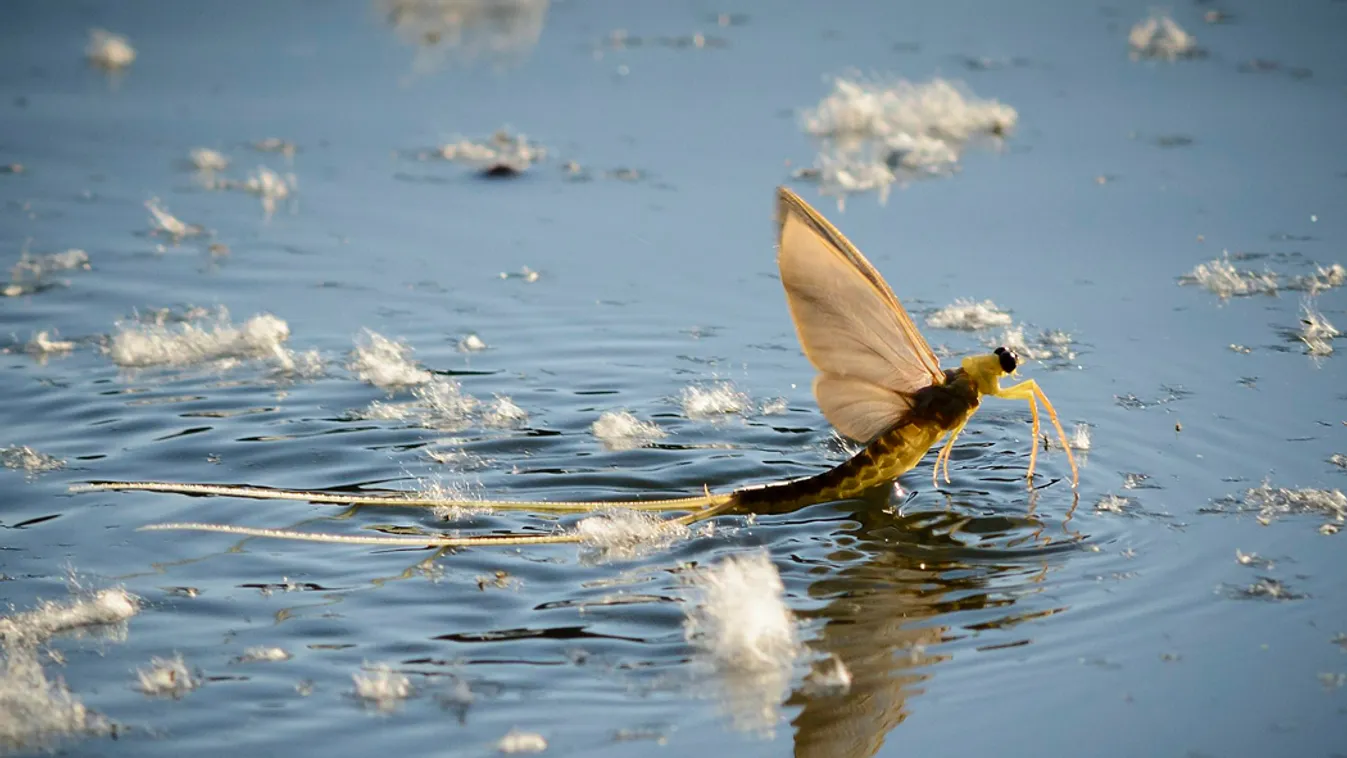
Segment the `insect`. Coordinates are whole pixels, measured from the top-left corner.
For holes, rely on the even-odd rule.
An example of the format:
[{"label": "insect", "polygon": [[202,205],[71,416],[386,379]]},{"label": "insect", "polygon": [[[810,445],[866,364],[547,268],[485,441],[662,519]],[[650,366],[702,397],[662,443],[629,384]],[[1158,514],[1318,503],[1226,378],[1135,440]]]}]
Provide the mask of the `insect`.
[{"label": "insect", "polygon": [[[1020,360],[1014,351],[1000,346],[993,353],[966,357],[956,369],[944,369],[890,288],[863,255],[833,225],[788,187],[777,192],[778,264],[789,308],[803,351],[817,371],[812,390],[825,417],[845,436],[867,444],[856,455],[824,473],[799,479],[741,488],[730,492],[661,500],[610,502],[453,501],[412,498],[400,493],[351,494],[192,483],[152,482],[91,482],[73,487],[77,490],[132,490],[293,501],[354,506],[419,507],[457,506],[576,514],[618,508],[649,512],[686,512],[660,523],[673,529],[729,512],[755,513],[781,511],[810,504],[858,497],[912,469],[943,437],[945,441],[935,459],[933,482],[943,473],[949,482],[949,458],[956,440],[985,396],[1027,401],[1031,409],[1032,441],[1040,438],[1039,403],[1046,410],[1071,465],[1073,488],[1078,484],[1078,470],[1054,408],[1033,379],[1002,388],[1001,379],[1015,374]],[[454,547],[580,542],[583,537],[575,531],[544,535],[514,534],[460,537],[347,535],[200,523],[152,524],[141,529],[185,529],[347,544]],[[1032,444],[1026,477],[1030,486],[1037,461],[1037,444]]]}]

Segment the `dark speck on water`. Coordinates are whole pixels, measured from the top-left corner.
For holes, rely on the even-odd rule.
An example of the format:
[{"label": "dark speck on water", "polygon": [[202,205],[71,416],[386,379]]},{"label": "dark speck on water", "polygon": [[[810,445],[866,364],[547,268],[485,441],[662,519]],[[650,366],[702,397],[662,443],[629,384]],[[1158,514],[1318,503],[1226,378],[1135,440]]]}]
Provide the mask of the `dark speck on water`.
[{"label": "dark speck on water", "polygon": [[1155,138],[1155,144],[1163,148],[1189,147],[1196,141],[1192,136],[1181,135],[1163,135]]},{"label": "dark speck on water", "polygon": [[[1327,353],[1309,355],[1282,335],[1312,310],[1334,332],[1347,328],[1347,191],[1341,146],[1347,115],[1347,2],[1177,4],[1139,56],[1128,35],[1153,3],[1128,0],[1101,9],[1072,1],[831,4],[490,0],[344,0],[328,4],[10,1],[0,35],[0,563],[0,754],[128,755],[495,755],[498,746],[573,755],[866,757],[912,755],[1329,755],[1343,748],[1342,675],[1346,642],[1343,343],[1319,326]],[[772,191],[797,176],[796,189],[858,245],[908,306],[992,301],[1011,323],[968,331],[926,329],[948,366],[991,345],[1014,345],[1070,430],[1085,429],[1078,498],[1058,444],[1038,451],[1036,489],[1023,486],[1034,439],[1026,404],[988,398],[952,450],[950,481],[931,486],[931,460],[867,498],[754,517],[728,516],[657,541],[435,550],[291,542],[138,528],[174,520],[370,535],[556,533],[580,517],[473,509],[362,508],[132,492],[69,492],[79,482],[173,480],[354,492],[391,488],[443,499],[616,500],[689,495],[818,474],[849,456],[817,408],[775,265]],[[835,93],[825,130],[807,128]]]}]

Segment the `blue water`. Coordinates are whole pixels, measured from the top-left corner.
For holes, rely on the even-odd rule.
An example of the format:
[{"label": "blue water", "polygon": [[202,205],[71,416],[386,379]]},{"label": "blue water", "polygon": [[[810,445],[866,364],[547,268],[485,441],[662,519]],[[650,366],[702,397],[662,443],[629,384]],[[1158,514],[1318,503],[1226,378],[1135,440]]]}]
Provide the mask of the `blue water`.
[{"label": "blue water", "polygon": [[[1328,457],[1347,451],[1341,354],[1313,360],[1281,331],[1298,327],[1301,293],[1225,301],[1177,278],[1223,252],[1287,254],[1238,264],[1296,274],[1346,258],[1346,3],[1221,3],[1232,23],[1204,24],[1205,4],[1174,9],[1208,55],[1171,63],[1130,59],[1125,36],[1147,3],[736,4],[556,2],[542,10],[540,34],[498,54],[420,56],[371,3],[10,4],[0,14],[0,165],[22,163],[22,173],[0,173],[0,261],[81,247],[93,268],[57,274],[60,286],[0,301],[0,446],[26,445],[68,462],[52,473],[0,469],[0,599],[18,610],[69,597],[68,574],[92,588],[123,586],[145,601],[123,639],[55,638],[47,674],[120,727],[119,739],[67,737],[60,749],[83,756],[272,753],[485,755],[511,727],[543,734],[554,754],[942,755],[1331,755],[1340,749],[1346,695],[1319,676],[1347,672],[1339,635],[1347,631],[1341,540],[1311,514],[1272,521],[1202,511],[1253,486],[1342,489],[1347,477]],[[959,298],[994,299],[1021,323],[1074,335],[1075,361],[1027,366],[1069,424],[1090,424],[1077,508],[1064,481],[1028,496],[1020,480],[1031,442],[1022,405],[988,400],[955,449],[952,484],[933,490],[927,463],[902,479],[909,496],[896,511],[848,501],[755,520],[723,518],[715,531],[633,559],[609,559],[569,546],[431,552],[253,540],[136,527],[176,519],[360,533],[377,524],[485,531],[553,528],[547,515],[490,515],[447,526],[421,511],[341,512],[326,506],[127,493],[68,494],[69,485],[93,479],[172,479],[307,488],[366,486],[413,488],[423,476],[499,498],[556,500],[686,494],[815,473],[844,455],[816,406],[774,268],[772,190],[815,153],[796,116],[851,70],[923,81],[942,75],[1018,109],[1019,125],[1000,151],[969,151],[955,175],[848,200],[845,213],[807,184],[796,186],[865,251],[917,317]],[[772,556],[807,645],[843,659],[855,677],[847,695],[807,695],[799,663],[772,730],[738,730],[722,695],[726,677],[699,665],[683,631],[688,569],[761,548]],[[288,322],[292,349],[318,349],[330,363],[322,379],[280,379],[264,365],[122,371],[96,345],[136,312],[225,305],[237,322],[266,311]],[[456,377],[479,400],[503,393],[530,414],[522,427],[433,431],[408,422],[352,420],[351,411],[388,397],[342,367],[363,328],[407,341],[421,365]],[[482,138],[505,125],[548,147],[549,159],[513,181],[484,181],[458,165],[408,157],[460,137]],[[180,162],[200,145],[228,153],[236,180],[260,165],[297,176],[297,191],[268,217],[255,196],[204,190]],[[784,396],[785,413],[688,419],[676,399],[686,386],[730,380],[757,403]],[[151,698],[134,689],[136,668],[177,652],[210,680],[182,698]],[[588,430],[601,413],[622,408],[671,432],[657,447],[610,452]],[[365,707],[350,692],[364,662],[407,672],[419,693],[387,714]],[[91,26],[128,34],[139,55],[128,71],[108,76],[81,57]],[[148,198],[212,235],[175,244],[146,235]],[[32,333],[53,328],[78,346],[41,362],[22,352]],[[723,46],[607,45],[614,29],[650,40],[703,33]],[[1265,575],[1286,583],[1300,600],[1247,599],[1238,592]],[[983,335],[928,329],[929,340],[957,354],[983,349]],[[284,663],[231,663],[257,644],[290,651]],[[1347,323],[1342,290],[1316,298],[1328,320]],[[476,455],[480,466],[431,462],[427,446]],[[248,147],[271,136],[296,143],[293,159]],[[965,58],[1023,59],[1023,65],[970,71]],[[444,704],[462,681],[476,696],[464,712]],[[1109,493],[1133,498],[1122,514],[1094,508]],[[1275,560],[1268,570],[1238,564],[1236,549]],[[560,166],[573,159],[596,179],[570,182]],[[491,348],[465,355],[456,344],[473,332]],[[1067,473],[1058,452],[1039,461],[1050,478]],[[1280,63],[1276,71],[1242,73],[1253,58]],[[637,182],[601,177],[619,167],[640,171]],[[1127,474],[1146,474],[1145,489],[1124,489]],[[501,279],[527,265],[539,279]],[[598,604],[618,592],[639,602]]]}]

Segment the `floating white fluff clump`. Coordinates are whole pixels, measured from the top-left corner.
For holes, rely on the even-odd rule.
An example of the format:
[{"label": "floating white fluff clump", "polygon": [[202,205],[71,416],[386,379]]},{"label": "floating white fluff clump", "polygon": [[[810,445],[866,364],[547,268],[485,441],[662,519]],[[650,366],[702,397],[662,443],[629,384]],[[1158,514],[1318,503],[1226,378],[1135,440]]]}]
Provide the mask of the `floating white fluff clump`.
[{"label": "floating white fluff clump", "polygon": [[402,403],[392,403],[380,401],[373,401],[363,409],[352,412],[351,417],[364,420],[395,421],[405,420],[414,413],[414,409],[410,404]]},{"label": "floating white fluff clump", "polygon": [[96,66],[111,71],[121,70],[133,63],[137,54],[135,49],[124,36],[101,29],[92,29],[89,34],[89,41],[85,51],[89,61]]},{"label": "floating white fluff clump", "polygon": [[794,618],[783,600],[784,586],[779,574],[766,553],[761,552],[749,555],[728,557],[715,567],[692,574],[692,583],[697,597],[685,621],[685,636],[722,668],[749,670],[774,669],[791,665],[801,650]]},{"label": "floating white fluff clump", "polygon": [[446,504],[433,507],[435,517],[444,521],[455,521],[491,512],[488,507],[475,505],[472,502],[481,498],[468,483],[445,484],[437,475],[429,478],[418,478],[416,489],[407,493],[407,498],[442,501]]},{"label": "floating white fluff clump", "polygon": [[91,711],[67,689],[63,682],[48,680],[40,662],[38,649],[31,645],[6,643],[0,651],[0,753],[23,752],[48,748],[61,736],[105,733],[111,728],[106,719]]},{"label": "floating white fluff clump", "polygon": [[1011,316],[997,307],[995,303],[989,300],[978,302],[966,299],[958,299],[952,304],[936,311],[928,316],[926,320],[927,325],[936,328],[973,331],[995,326],[1009,326],[1012,321]]},{"label": "floating white fluff clump", "polygon": [[1325,515],[1333,524],[1347,523],[1347,496],[1340,490],[1316,489],[1311,488],[1293,489],[1274,487],[1266,482],[1257,488],[1250,488],[1244,493],[1242,510],[1255,510],[1260,521],[1267,522],[1282,516],[1306,514]]},{"label": "floating white fluff clump", "polygon": [[689,607],[685,621],[685,636],[697,649],[699,658],[713,666],[719,675],[725,703],[735,728],[769,733],[778,719],[782,696],[789,683],[794,664],[805,648],[799,643],[795,619],[783,601],[784,587],[779,574],[764,551],[755,554],[729,557],[710,569],[696,571],[690,576],[696,597]]},{"label": "floating white fluff clump", "polygon": [[144,694],[156,696],[167,695],[177,698],[188,693],[200,686],[201,680],[187,666],[182,656],[179,654],[170,659],[152,658],[150,667],[137,671],[138,687]]},{"label": "floating white fluff clump", "polygon": [[1105,494],[1095,505],[1096,512],[1104,512],[1118,514],[1126,514],[1133,505],[1133,501],[1128,498],[1119,496],[1112,494]]},{"label": "floating white fluff clump", "polygon": [[217,171],[226,169],[229,164],[229,159],[218,151],[208,148],[193,148],[189,154],[189,160],[195,169],[202,171]]},{"label": "floating white fluff clump", "polygon": [[87,594],[67,603],[47,602],[32,610],[0,619],[0,752],[11,752],[46,747],[63,735],[105,733],[111,728],[107,720],[86,708],[61,682],[48,680],[41,664],[38,647],[55,634],[75,630],[119,625],[136,614],[140,606],[140,600],[120,587]]},{"label": "floating white fluff clump", "polygon": [[669,521],[648,513],[630,510],[614,510],[605,514],[584,518],[575,527],[583,545],[598,549],[604,558],[617,559],[631,558],[668,545],[677,540],[685,538],[690,532],[687,526]]},{"label": "floating white fluff clump", "polygon": [[367,666],[364,671],[353,674],[354,694],[363,701],[381,711],[393,710],[404,700],[410,697],[414,692],[409,678],[385,665]]},{"label": "floating white fluff clump", "polygon": [[471,415],[479,403],[475,398],[462,392],[460,385],[455,380],[433,375],[429,381],[413,389],[413,394],[420,405],[415,414],[423,427],[445,430],[454,430],[463,428],[469,423]]},{"label": "floating white fluff clump", "polygon": [[116,624],[126,621],[138,613],[140,605],[139,598],[120,588],[113,588],[100,591],[67,604],[48,602],[41,605],[37,609],[0,620],[0,638],[9,639],[43,640],[57,633],[85,627]]},{"label": "floating white fluff clump", "polygon": [[36,450],[28,446],[11,446],[0,449],[0,464],[9,469],[23,470],[29,474],[37,474],[64,468],[66,461],[62,459]]},{"label": "floating white fluff clump", "polygon": [[491,427],[512,427],[526,422],[529,417],[529,413],[516,404],[507,396],[497,395],[494,401],[485,412],[482,419],[484,424]]},{"label": "floating white fluff clump", "polygon": [[1233,296],[1247,296],[1257,294],[1276,294],[1279,284],[1277,275],[1271,271],[1259,272],[1239,270],[1228,259],[1216,259],[1198,265],[1187,275],[1179,280],[1181,284],[1196,284],[1204,287],[1225,300]]},{"label": "floating white fluff clump", "polygon": [[591,427],[591,431],[609,450],[625,450],[645,446],[668,435],[653,422],[643,422],[627,411],[609,411],[601,414]]},{"label": "floating white fluff clump", "polygon": [[1071,448],[1081,451],[1087,451],[1091,449],[1092,444],[1089,425],[1082,423],[1076,426],[1068,438],[1068,442]]},{"label": "floating white fluff clump", "polygon": [[513,729],[498,741],[497,748],[501,753],[510,754],[539,753],[547,749],[547,743],[544,737],[539,734]]},{"label": "floating white fluff clump", "polygon": [[1135,25],[1129,32],[1128,42],[1134,56],[1172,60],[1194,55],[1197,51],[1196,39],[1167,15],[1154,14]]},{"label": "floating white fluff clump", "polygon": [[700,419],[729,414],[741,413],[752,406],[747,394],[737,390],[731,382],[721,382],[708,386],[695,385],[684,388],[680,395],[680,402],[685,416],[691,419]]},{"label": "floating white fluff clump", "polygon": [[478,352],[487,349],[487,344],[476,334],[469,334],[460,340],[458,344],[458,348],[460,352]]},{"label": "floating white fluff clump", "polygon": [[433,376],[430,372],[420,368],[411,360],[412,348],[404,343],[389,339],[371,330],[365,330],[358,339],[347,368],[361,380],[379,388],[388,390],[427,383]]},{"label": "floating white fluff clump", "polygon": [[127,368],[143,368],[157,366],[189,366],[221,361],[228,365],[233,361],[270,359],[283,369],[289,370],[295,367],[295,355],[283,345],[290,335],[288,323],[272,314],[257,314],[238,326],[231,324],[227,310],[221,307],[213,318],[196,320],[169,326],[158,323],[118,323],[118,329],[104,349],[107,354],[117,365]]},{"label": "floating white fluff clump", "polygon": [[166,235],[176,241],[186,238],[200,235],[204,232],[203,228],[197,225],[185,223],[173,215],[160,203],[156,196],[145,203],[145,207],[150,213],[150,220],[151,234],[161,234]]},{"label": "floating white fluff clump", "polygon": [[379,13],[403,41],[417,49],[413,68],[420,73],[427,73],[439,67],[446,56],[465,64],[481,58],[496,66],[504,66],[522,61],[537,43],[544,27],[551,0],[375,0]]},{"label": "floating white fluff clump", "polygon": [[922,85],[903,80],[889,82],[836,78],[833,90],[815,108],[805,111],[803,118],[805,131],[816,137],[876,137],[918,144],[922,138],[940,140],[952,149],[977,135],[1005,133],[1015,126],[1018,116],[1014,108],[992,100],[985,100],[969,95],[949,81],[937,78]]},{"label": "floating white fluff clump", "polygon": [[290,653],[283,649],[278,647],[257,646],[249,648],[236,660],[240,663],[261,662],[279,662],[288,660],[292,657]]},{"label": "floating white fluff clump", "polygon": [[1315,307],[1310,301],[1302,303],[1301,327],[1298,337],[1306,346],[1307,352],[1311,355],[1321,357],[1331,355],[1334,351],[1332,340],[1341,334]]},{"label": "floating white fluff clump", "polygon": [[446,160],[462,163],[489,175],[507,175],[523,173],[532,165],[545,159],[547,154],[546,148],[536,143],[530,143],[525,135],[512,133],[503,129],[494,133],[488,140],[478,141],[463,139],[445,145],[439,148],[436,154]]},{"label": "floating white fluff clump", "polygon": [[56,271],[79,269],[87,270],[91,268],[89,255],[83,250],[74,248],[61,252],[34,256],[25,252],[11,270],[12,277],[17,280],[27,277],[38,279]]},{"label": "floating white fluff clump", "polygon": [[54,330],[50,331],[42,330],[33,335],[29,342],[25,344],[24,351],[28,354],[41,359],[52,355],[66,353],[74,350],[76,344],[72,341],[59,339],[59,334]]},{"label": "floating white fluff clump", "polygon": [[938,78],[920,85],[904,80],[870,80],[840,77],[833,81],[833,90],[813,108],[802,112],[802,128],[821,142],[813,169],[800,174],[817,178],[824,193],[839,196],[839,206],[847,194],[876,190],[882,203],[886,198],[890,185],[902,178],[947,175],[957,168],[963,148],[978,138],[1002,138],[1014,128],[1019,116],[1013,108],[996,101],[977,98],[951,82]]},{"label": "floating white fluff clump", "polygon": [[1337,262],[1328,266],[1317,266],[1313,274],[1293,276],[1287,287],[1289,289],[1302,290],[1307,292],[1312,296],[1323,290],[1340,287],[1347,283],[1347,268]]},{"label": "floating white fluff clump", "polygon": [[231,186],[259,197],[265,213],[269,216],[274,212],[278,201],[288,198],[297,189],[297,179],[294,174],[282,175],[264,166],[259,166],[244,182],[225,186]]}]

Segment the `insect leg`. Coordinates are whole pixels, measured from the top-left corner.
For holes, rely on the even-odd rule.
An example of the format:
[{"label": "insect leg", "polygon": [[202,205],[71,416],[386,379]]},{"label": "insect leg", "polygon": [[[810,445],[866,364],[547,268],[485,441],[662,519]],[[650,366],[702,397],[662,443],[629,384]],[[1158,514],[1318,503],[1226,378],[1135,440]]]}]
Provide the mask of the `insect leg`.
[{"label": "insect leg", "polygon": [[954,444],[962,429],[967,425],[968,419],[964,419],[959,425],[950,430],[945,442],[938,454],[933,466],[933,484],[937,489],[939,485],[939,473],[943,464],[946,483],[950,482],[949,469],[949,462]]},{"label": "insect leg", "polygon": [[1051,403],[1038,385],[1033,382],[1032,387],[1038,399],[1043,405],[1047,411],[1056,431],[1071,468],[1073,477],[1072,483],[1073,489],[1078,486],[1079,480],[1078,469],[1068,440]]},{"label": "insect leg", "polygon": [[1030,379],[1012,386],[1000,389],[995,395],[1000,398],[1024,400],[1030,403],[1033,414],[1034,447],[1031,458],[1028,476],[1031,478],[1036,460],[1038,434],[1040,426],[1036,401],[1041,402],[1047,412],[1069,461],[1073,476],[1073,488],[1079,484],[1078,470],[1066,436],[1054,408],[1044,393],[1034,380]]}]

